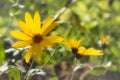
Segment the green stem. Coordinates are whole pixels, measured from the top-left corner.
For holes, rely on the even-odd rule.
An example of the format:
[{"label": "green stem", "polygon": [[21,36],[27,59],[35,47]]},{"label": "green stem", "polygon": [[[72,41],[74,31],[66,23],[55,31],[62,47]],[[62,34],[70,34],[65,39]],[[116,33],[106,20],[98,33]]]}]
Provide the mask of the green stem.
[{"label": "green stem", "polygon": [[28,74],[29,70],[32,68],[34,61],[34,59],[33,59],[29,68],[24,78],[25,80],[29,80],[28,77],[29,77]]},{"label": "green stem", "polygon": [[74,70],[77,64],[77,58],[75,56],[73,67],[72,75],[71,76],[71,80],[75,79],[74,78]]},{"label": "green stem", "polygon": [[56,52],[57,54],[57,52],[60,48],[61,47],[56,47],[54,51],[47,60],[40,68],[41,69],[46,65],[55,54]]},{"label": "green stem", "polygon": [[[102,56],[100,62],[100,64],[102,64],[104,60],[105,56],[105,52]],[[103,51],[104,52],[104,49],[102,49]]]},{"label": "green stem", "polygon": [[34,59],[33,59],[29,68],[28,71],[32,68],[34,61]]},{"label": "green stem", "polygon": [[[12,23],[14,18],[12,17],[11,17],[8,24],[7,28],[3,35],[4,36],[6,36]],[[12,19],[11,20],[11,18],[12,18]]]},{"label": "green stem", "polygon": [[[56,52],[57,54],[57,52],[60,48],[61,47],[56,47],[54,51],[44,64],[40,67],[40,70],[47,64],[54,55]],[[31,69],[31,68],[33,64],[34,60],[33,60],[30,66],[28,71]],[[28,80],[27,76],[28,72],[27,71],[27,73],[25,77],[26,80]],[[33,73],[36,74],[38,72]]]}]

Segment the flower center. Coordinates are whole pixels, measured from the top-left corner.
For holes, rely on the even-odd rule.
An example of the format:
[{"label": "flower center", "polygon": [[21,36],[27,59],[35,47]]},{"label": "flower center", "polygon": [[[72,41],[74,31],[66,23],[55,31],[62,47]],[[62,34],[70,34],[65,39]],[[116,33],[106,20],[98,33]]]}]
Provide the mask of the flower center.
[{"label": "flower center", "polygon": [[77,48],[73,48],[72,51],[72,53],[77,54],[77,50],[78,52]]},{"label": "flower center", "polygon": [[76,48],[72,48],[72,52],[75,56],[77,58],[81,58],[83,56],[78,53],[78,49]]},{"label": "flower center", "polygon": [[35,36],[34,34],[33,41],[34,43],[38,43],[42,41],[43,37],[41,35],[37,34]]}]

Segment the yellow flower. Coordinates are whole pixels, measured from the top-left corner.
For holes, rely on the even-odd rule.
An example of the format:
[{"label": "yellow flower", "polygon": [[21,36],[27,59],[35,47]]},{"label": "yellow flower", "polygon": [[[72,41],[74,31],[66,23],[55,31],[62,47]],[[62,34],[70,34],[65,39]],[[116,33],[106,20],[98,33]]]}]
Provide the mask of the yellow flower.
[{"label": "yellow flower", "polygon": [[110,36],[106,36],[102,35],[101,34],[100,39],[102,47],[102,48],[106,48],[106,47],[110,42]]},{"label": "yellow flower", "polygon": [[10,32],[12,36],[20,40],[20,41],[17,42],[12,45],[12,47],[17,48],[28,46],[30,46],[30,47],[26,54],[25,53],[25,57],[24,57],[26,62],[28,63],[30,60],[34,52],[34,56],[35,55],[37,60],[41,60],[42,54],[42,47],[47,47],[53,45],[53,43],[58,42],[60,42],[64,40],[61,37],[57,36],[47,36],[47,34],[51,32],[54,28],[60,24],[60,22],[59,21],[53,22],[54,18],[55,17],[50,17],[46,19],[44,23],[43,23],[41,27],[41,19],[38,11],[36,11],[33,18],[31,16],[27,11],[25,14],[25,22],[24,22],[20,20],[18,20],[18,24],[20,28],[23,31],[12,31]]},{"label": "yellow flower", "polygon": [[67,41],[69,40],[64,40],[64,44],[66,44],[68,48],[70,48],[71,49],[73,54],[78,58],[82,56],[86,56],[93,55],[97,56],[102,55],[102,51],[101,50],[97,50],[92,47],[87,49],[85,47],[81,47],[79,46],[81,41],[82,40],[71,40]]}]

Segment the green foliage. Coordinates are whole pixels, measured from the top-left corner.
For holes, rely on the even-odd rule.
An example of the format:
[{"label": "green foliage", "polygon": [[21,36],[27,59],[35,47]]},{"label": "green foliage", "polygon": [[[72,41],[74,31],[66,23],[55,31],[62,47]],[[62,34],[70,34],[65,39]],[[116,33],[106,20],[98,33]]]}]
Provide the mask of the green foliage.
[{"label": "green foliage", "polygon": [[52,77],[51,80],[57,80],[57,78],[56,77]]},{"label": "green foliage", "polygon": [[119,52],[119,51],[116,47],[112,46],[111,49],[111,51],[118,59],[120,55]]},{"label": "green foliage", "polygon": [[99,76],[103,74],[104,74],[105,70],[105,68],[101,68],[103,67],[99,68],[94,68],[94,69],[90,71],[90,74],[95,76]]},{"label": "green foliage", "polygon": [[8,78],[9,76],[9,80],[13,79],[14,80],[21,80],[20,72],[17,68],[13,66],[9,66],[8,71],[9,71]]},{"label": "green foliage", "polygon": [[95,57],[97,56],[90,56],[90,62],[93,64],[97,65],[100,61],[101,59],[99,58],[103,56]]},{"label": "green foliage", "polygon": [[4,47],[4,40],[1,36],[0,39],[0,64],[1,66],[5,58]]}]

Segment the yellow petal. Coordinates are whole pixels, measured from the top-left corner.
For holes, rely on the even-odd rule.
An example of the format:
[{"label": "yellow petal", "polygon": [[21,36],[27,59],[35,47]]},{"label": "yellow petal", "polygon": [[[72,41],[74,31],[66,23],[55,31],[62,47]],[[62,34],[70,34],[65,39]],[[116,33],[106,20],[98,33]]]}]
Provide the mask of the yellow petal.
[{"label": "yellow petal", "polygon": [[25,55],[25,57],[24,57],[27,64],[29,62],[32,56],[33,51],[33,47],[31,47],[27,52]]},{"label": "yellow petal", "polygon": [[87,50],[86,49],[85,47],[79,47],[78,50],[78,54],[81,54],[79,55],[83,54],[85,54],[83,53]]},{"label": "yellow petal", "polygon": [[[46,48],[53,48],[54,46],[54,44],[50,42],[51,43],[47,43],[46,45],[43,46]],[[45,43],[44,42],[44,44],[45,44]]]},{"label": "yellow petal", "polygon": [[44,36],[51,32],[54,28],[60,24],[60,23],[61,22],[57,21],[53,23],[49,26],[47,27],[46,28],[43,32],[42,35]]},{"label": "yellow petal", "polygon": [[103,33],[100,37],[100,39],[101,43],[105,45],[109,44],[110,40],[110,36],[104,36]]},{"label": "yellow petal", "polygon": [[74,46],[73,40],[69,40],[70,45],[71,43],[71,48],[73,48],[73,44]]},{"label": "yellow petal", "polygon": [[77,45],[78,41],[76,40],[75,39],[73,44],[75,44],[73,46],[77,48],[78,46],[77,47],[78,43]]},{"label": "yellow petal", "polygon": [[34,36],[33,35],[31,31],[27,26],[26,28],[26,25],[23,21],[19,20],[18,19],[18,24],[22,31],[26,34],[30,36]]},{"label": "yellow petal", "polygon": [[59,42],[63,42],[64,39],[62,37],[56,36],[50,36],[43,38],[47,40],[45,41],[50,41],[52,43]]},{"label": "yellow petal", "polygon": [[70,40],[70,41],[72,48],[78,48],[80,44],[81,40]]},{"label": "yellow petal", "polygon": [[23,41],[19,41],[12,44],[13,49],[14,48],[18,48],[27,46],[31,44],[31,43],[27,41],[28,42]]},{"label": "yellow petal", "polygon": [[10,34],[14,37],[20,40],[24,40],[25,41],[31,40],[31,37],[27,35],[22,32],[18,31],[11,31]]},{"label": "yellow petal", "polygon": [[41,21],[40,16],[38,11],[36,11],[34,17],[34,31],[36,34],[40,33]]},{"label": "yellow petal", "polygon": [[77,48],[75,44],[74,45],[75,41],[76,40],[70,40],[70,45],[71,43],[72,48]]},{"label": "yellow petal", "polygon": [[104,35],[102,35],[101,34],[100,39],[103,45],[105,42]]},{"label": "yellow petal", "polygon": [[41,45],[47,48],[53,48],[54,47],[54,43],[49,42],[51,41],[45,40],[41,42]]},{"label": "yellow petal", "polygon": [[25,21],[28,28],[34,33],[33,29],[34,30],[33,24],[33,20],[31,16],[27,11],[25,14]]},{"label": "yellow petal", "polygon": [[63,43],[69,48],[71,49],[72,48],[71,44],[68,40],[64,39]]},{"label": "yellow petal", "polygon": [[35,47],[36,57],[38,61],[40,61],[42,56],[42,49],[40,45],[38,44],[36,44]]},{"label": "yellow petal", "polygon": [[89,48],[82,54],[85,55],[97,55],[95,56],[99,55],[97,56],[102,55],[103,55],[101,50],[96,50],[93,48]]},{"label": "yellow petal", "polygon": [[106,45],[110,43],[110,37],[106,37],[105,43]]},{"label": "yellow petal", "polygon": [[41,43],[42,46],[47,47],[52,47],[54,45],[52,44],[58,42],[62,42],[64,39],[61,37],[57,36],[47,36],[49,37],[44,37],[44,38]]},{"label": "yellow petal", "polygon": [[81,40],[76,40],[74,44],[76,48],[78,48],[80,44]]},{"label": "yellow petal", "polygon": [[53,21],[54,17],[50,17],[48,18],[47,18],[43,24],[42,28],[41,29],[41,34],[45,33],[45,30],[50,26]]}]

